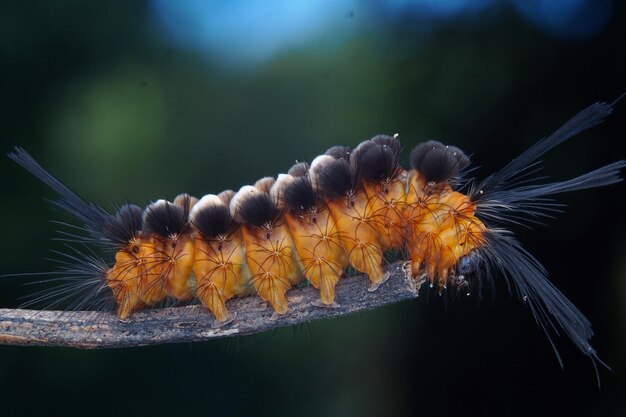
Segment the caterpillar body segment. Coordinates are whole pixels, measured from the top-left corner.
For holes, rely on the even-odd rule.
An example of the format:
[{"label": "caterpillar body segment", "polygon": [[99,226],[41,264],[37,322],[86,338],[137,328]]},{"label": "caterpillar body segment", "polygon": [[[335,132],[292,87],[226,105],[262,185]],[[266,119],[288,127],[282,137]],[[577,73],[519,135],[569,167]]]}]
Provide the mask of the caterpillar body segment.
[{"label": "caterpillar body segment", "polygon": [[189,214],[191,207],[197,200],[187,195],[181,195],[171,203],[164,200],[160,200],[148,206],[144,214],[144,232],[145,238],[154,249],[150,262],[153,266],[153,271],[158,277],[158,281],[148,284],[151,286],[144,288],[147,293],[152,293],[155,298],[150,304],[161,301],[168,297],[180,300],[187,301],[193,298],[194,284],[191,275],[194,258],[194,248],[189,220]]},{"label": "caterpillar body segment", "polygon": [[324,155],[317,158],[311,164],[311,175],[316,178],[316,184],[324,195],[331,214],[335,219],[342,245],[347,253],[350,265],[359,271],[368,275],[371,284],[370,289],[375,290],[390,276],[383,271],[383,251],[378,232],[375,226],[374,207],[362,187],[357,187],[353,168],[348,160],[349,154],[344,157],[336,158],[331,155]]},{"label": "caterpillar body segment", "polygon": [[405,172],[400,172],[395,176],[383,182],[365,182],[363,186],[366,197],[371,207],[372,226],[376,229],[380,244],[383,250],[390,250],[403,248],[407,239],[407,229],[406,221],[403,214],[405,210],[406,201],[405,182]]},{"label": "caterpillar body segment", "polygon": [[226,192],[219,195],[205,195],[193,208],[190,214],[190,220],[194,227],[193,237],[194,247],[194,255],[193,270],[196,282],[196,296],[216,317],[217,325],[223,325],[233,320],[237,315],[229,312],[225,302],[234,297],[246,295],[253,293],[252,276],[247,266],[246,255],[241,226],[235,222],[229,208],[230,199],[234,193]]},{"label": "caterpillar body segment", "polygon": [[282,201],[285,207],[285,218],[294,242],[305,276],[314,287],[320,290],[320,300],[314,304],[323,307],[337,307],[335,288],[344,270],[349,266],[348,257],[342,244],[337,223],[330,210],[318,192],[314,190],[306,166],[304,171],[296,166],[288,171],[294,175],[286,174],[280,174],[273,190]]},{"label": "caterpillar body segment", "polygon": [[142,242],[133,242],[130,249],[124,248],[119,250],[115,256],[115,263],[106,273],[107,284],[112,291],[117,305],[117,314],[121,319],[125,319],[134,312],[163,299],[162,293],[157,286],[160,276],[152,262],[155,257],[156,249],[148,243]]},{"label": "caterpillar body segment", "polygon": [[551,199],[554,194],[609,185],[621,181],[620,171],[626,167],[626,161],[619,161],[566,181],[544,183],[532,176],[540,167],[538,159],[551,149],[580,132],[601,122],[612,112],[611,104],[597,103],[580,112],[550,136],[538,142],[498,172],[477,183],[463,177],[470,159],[458,148],[427,140],[411,150],[409,170],[400,165],[401,144],[397,136],[379,135],[354,147],[334,146],[308,164],[298,163],[276,179],[264,178],[239,190],[207,195],[198,200],[183,193],[172,202],[157,200],[145,209],[132,205],[122,205],[114,215],[94,204],[87,203],[40,166],[32,157],[19,147],[9,156],[61,195],[54,204],[76,217],[81,223],[64,236],[86,247],[116,252],[111,265],[94,253],[72,247],[60,272],[68,278],[67,286],[35,299],[49,302],[56,294],[65,297],[79,277],[86,280],[73,288],[90,288],[81,307],[105,305],[104,299],[114,299],[118,316],[124,320],[138,310],[170,300],[188,301],[195,297],[216,317],[216,327],[233,321],[237,313],[228,311],[228,299],[255,293],[270,303],[277,317],[289,311],[287,292],[305,279],[321,292],[317,306],[336,307],[337,287],[348,266],[367,274],[373,291],[389,277],[383,270],[385,252],[392,250],[408,254],[412,279],[428,281],[441,294],[449,288],[466,286],[469,279],[479,285],[499,270],[509,285],[524,299],[552,343],[552,334],[565,333],[581,351],[595,361],[600,361],[590,343],[593,332],[586,317],[548,281],[546,271],[502,225],[513,224],[525,225],[554,213],[560,207]]},{"label": "caterpillar body segment", "polygon": [[[127,318],[132,312],[160,302],[169,297],[179,300],[187,301],[193,299],[193,280],[190,274],[193,263],[194,248],[191,239],[188,215],[190,206],[195,200],[187,195],[180,195],[173,204],[162,199],[148,206],[140,219],[132,222],[143,225],[141,230],[131,237],[127,244],[118,249],[115,256],[115,264],[106,272],[106,280],[113,293],[118,306],[118,315],[123,319]],[[140,213],[135,209],[131,212],[125,206],[116,213],[115,218],[130,218]]]},{"label": "caterpillar body segment", "polygon": [[257,292],[262,299],[270,303],[278,315],[287,313],[288,307],[286,292],[294,286],[302,281],[304,277],[291,234],[279,208],[268,192],[262,190],[270,190],[273,179],[265,179],[256,184],[260,187],[245,186],[234,196],[231,202],[231,208],[235,213],[236,219],[242,223],[243,238],[246,246],[246,259],[252,275],[252,280]]},{"label": "caterpillar body segment", "polygon": [[408,175],[408,190],[404,214],[410,229],[409,242],[411,261],[411,272],[414,277],[425,274],[431,286],[437,281],[440,292],[447,287],[448,278],[461,258],[468,255],[484,243],[482,236],[487,227],[475,216],[476,206],[469,197],[453,189],[452,185],[458,178],[459,172],[469,164],[469,159],[458,148],[444,145],[436,141],[429,141],[417,146],[411,153],[412,168]]},{"label": "caterpillar body segment", "polygon": [[368,141],[362,142],[354,151],[351,159],[354,171],[357,178],[356,182],[362,184],[366,196],[371,206],[373,225],[377,230],[380,244],[383,250],[402,249],[407,239],[406,221],[403,215],[407,196],[406,189],[406,178],[407,172],[400,166],[401,150],[401,145],[397,134],[393,136],[379,135]]}]

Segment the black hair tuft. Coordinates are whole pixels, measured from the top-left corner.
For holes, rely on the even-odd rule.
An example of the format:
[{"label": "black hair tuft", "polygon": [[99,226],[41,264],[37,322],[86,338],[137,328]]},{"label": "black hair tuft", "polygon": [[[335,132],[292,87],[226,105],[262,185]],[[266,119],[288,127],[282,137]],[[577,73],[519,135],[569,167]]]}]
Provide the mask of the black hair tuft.
[{"label": "black hair tuft", "polygon": [[465,169],[470,163],[471,162],[469,157],[459,148],[454,146],[448,146],[448,153],[452,155],[458,162],[460,172],[461,171]]},{"label": "black hair tuft", "polygon": [[469,159],[459,148],[451,146],[446,146],[439,142],[435,141],[429,141],[415,147],[410,156],[412,167],[422,174],[428,182],[441,182],[450,180],[458,176],[461,170],[469,165]]},{"label": "black hair tuft", "polygon": [[226,190],[224,191],[223,191],[217,195],[224,204],[229,205],[231,200],[235,196],[236,192],[232,190]]},{"label": "black hair tuft", "polygon": [[241,199],[237,208],[237,213],[243,223],[258,227],[262,227],[268,224],[273,224],[280,215],[280,211],[269,194],[264,192],[258,192]]},{"label": "black hair tuft", "polygon": [[380,134],[382,135],[377,135],[371,139],[372,142],[390,147],[395,153],[400,154],[402,149],[402,147],[397,135],[393,136],[386,135]]},{"label": "black hair tuft", "polygon": [[[363,179],[369,181],[380,181],[392,178],[397,171],[400,164],[400,152],[399,141],[388,136],[379,135],[373,139],[362,144],[356,149],[352,156],[353,167],[357,184]],[[397,143],[389,146],[390,141],[387,138]]]},{"label": "black hair tuft", "polygon": [[193,211],[192,223],[204,237],[213,238],[221,235],[226,236],[230,235],[236,228],[236,223],[231,214],[228,206],[224,204],[207,204]]},{"label": "black hair tuft", "polygon": [[288,207],[297,210],[307,211],[316,207],[318,199],[310,180],[307,176],[299,176],[301,177],[296,177],[284,188],[284,196]]},{"label": "black hair tuft", "polygon": [[265,177],[263,178],[258,180],[254,185],[255,188],[260,191],[265,193],[269,193],[276,180],[274,177]]},{"label": "black hair tuft", "polygon": [[343,196],[348,192],[354,188],[353,181],[353,175],[352,168],[348,161],[341,159],[336,159],[324,164],[317,172],[317,184],[320,191],[329,198],[333,199]]},{"label": "black hair tuft", "polygon": [[309,165],[305,162],[299,162],[294,165],[289,169],[288,174],[294,177],[299,177],[308,175],[309,167]]},{"label": "black hair tuft", "polygon": [[143,226],[143,209],[137,205],[127,204],[120,207],[115,215],[108,218],[105,222],[103,228],[103,236],[110,241],[121,245],[125,245],[141,233]]},{"label": "black hair tuft", "polygon": [[412,168],[418,170],[423,160],[429,152],[446,147],[442,143],[434,140],[430,140],[419,144],[414,147],[410,154],[410,160]]},{"label": "black hair tuft", "polygon": [[160,200],[148,206],[144,212],[143,223],[144,221],[144,232],[149,233],[154,233],[162,237],[168,237],[174,234],[179,235],[187,231],[189,226],[188,217],[189,210],[180,206],[164,200]]},{"label": "black hair tuft", "polygon": [[342,159],[348,161],[350,160],[350,157],[353,149],[348,146],[338,145],[330,148],[326,151],[324,155],[328,155],[333,157],[336,159]]},{"label": "black hair tuft", "polygon": [[450,156],[445,148],[434,150],[428,153],[422,161],[418,169],[419,172],[425,177],[428,182],[443,182],[455,176],[460,170],[458,161]]}]

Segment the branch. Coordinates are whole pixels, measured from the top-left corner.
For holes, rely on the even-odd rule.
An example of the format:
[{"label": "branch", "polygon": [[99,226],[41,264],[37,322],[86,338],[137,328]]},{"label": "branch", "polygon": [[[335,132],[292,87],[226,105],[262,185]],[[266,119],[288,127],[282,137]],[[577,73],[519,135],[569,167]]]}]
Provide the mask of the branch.
[{"label": "branch", "polygon": [[388,266],[391,277],[374,293],[367,292],[369,281],[366,276],[360,275],[341,279],[337,288],[339,308],[319,308],[310,304],[319,297],[319,292],[311,286],[295,289],[288,293],[288,297],[291,313],[276,320],[271,319],[273,310],[257,297],[249,297],[234,299],[228,302],[228,308],[237,313],[237,318],[231,323],[221,328],[211,328],[215,318],[202,306],[197,305],[147,310],[135,313],[126,321],[119,320],[112,312],[79,311],[75,312],[14,309],[0,309],[0,344],[42,346],[64,346],[89,349],[102,348],[116,348],[169,343],[211,340],[238,335],[246,335],[283,327],[360,312],[417,297],[417,287],[406,279],[401,261]]}]

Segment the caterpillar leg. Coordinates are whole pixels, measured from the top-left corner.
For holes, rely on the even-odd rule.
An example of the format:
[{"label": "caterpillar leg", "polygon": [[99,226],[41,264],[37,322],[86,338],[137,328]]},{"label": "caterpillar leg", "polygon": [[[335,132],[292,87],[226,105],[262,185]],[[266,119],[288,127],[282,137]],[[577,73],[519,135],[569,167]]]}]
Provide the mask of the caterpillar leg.
[{"label": "caterpillar leg", "polygon": [[[303,277],[297,265],[291,245],[286,244],[285,229],[277,234],[283,234],[283,238],[272,242],[272,235],[277,231],[271,231],[269,239],[261,238],[244,230],[244,237],[247,243],[247,257],[252,276],[252,280],[259,296],[270,303],[278,314],[286,314],[288,306],[285,294],[295,284],[301,281]],[[265,235],[265,231],[260,234]]]},{"label": "caterpillar leg", "polygon": [[322,307],[336,308],[340,306],[335,300],[336,295],[335,288],[339,280],[339,275],[330,268],[323,268],[326,269],[330,269],[329,273],[320,272],[319,274],[311,275],[314,278],[308,278],[314,287],[320,290],[320,298],[312,302],[313,306]]},{"label": "caterpillar leg", "polygon": [[120,319],[123,320],[127,319],[131,313],[144,307],[146,305],[139,298],[137,289],[132,286],[117,279],[108,278],[108,286],[112,289],[117,305],[117,314]]},{"label": "caterpillar leg", "polygon": [[253,282],[259,296],[264,300],[270,303],[276,314],[283,315],[287,313],[289,309],[286,293],[292,286],[284,280],[269,272],[265,272],[257,276],[253,276]]},{"label": "caterpillar leg", "polygon": [[320,297],[319,302],[315,302],[315,306],[338,306],[335,302],[336,293],[335,289],[344,270],[348,265],[348,259],[343,248],[338,242],[338,236],[334,242],[324,236],[316,235],[315,233],[303,235],[302,227],[293,231],[296,247],[300,255],[300,259],[304,273],[309,282],[316,288],[320,290]]},{"label": "caterpillar leg", "polygon": [[358,237],[352,238],[347,238],[343,240],[351,265],[356,269],[368,275],[370,282],[370,290],[374,291],[389,278],[383,269],[383,253],[382,249],[376,240],[363,240]]},{"label": "caterpillar leg", "polygon": [[230,323],[236,318],[236,313],[231,313],[227,308],[225,303],[228,298],[224,296],[218,287],[213,282],[209,282],[197,288],[196,294],[204,306],[208,308],[215,316],[216,320],[212,327],[217,328]]},{"label": "caterpillar leg", "polygon": [[445,228],[438,227],[428,232],[418,230],[414,232],[413,238],[409,243],[411,254],[411,276],[415,278],[425,275],[432,288],[436,283],[440,292],[447,287],[448,279],[460,259],[482,245],[482,234],[481,223],[473,220],[467,220],[453,226]]},{"label": "caterpillar leg", "polygon": [[139,299],[139,292],[136,284],[131,283],[120,277],[118,271],[111,269],[107,275],[107,283],[113,293],[117,306],[117,314],[120,319],[127,319],[131,313],[142,308],[145,304]]}]

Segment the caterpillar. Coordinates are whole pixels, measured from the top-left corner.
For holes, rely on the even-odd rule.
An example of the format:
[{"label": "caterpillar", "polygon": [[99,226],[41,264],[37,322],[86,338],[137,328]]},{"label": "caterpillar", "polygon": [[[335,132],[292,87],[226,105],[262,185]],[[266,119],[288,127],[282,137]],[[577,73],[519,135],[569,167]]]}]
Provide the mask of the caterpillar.
[{"label": "caterpillar", "polygon": [[55,191],[60,196],[51,203],[74,217],[78,223],[61,232],[69,250],[60,254],[59,285],[34,297],[28,304],[47,303],[50,309],[64,304],[70,310],[112,310],[123,320],[131,319],[134,312],[171,301],[186,302],[197,299],[214,317],[214,327],[226,326],[238,317],[227,305],[232,298],[255,295],[270,304],[276,321],[289,312],[288,291],[307,282],[319,291],[319,299],[313,303],[316,308],[337,308],[337,290],[346,271],[357,270],[369,278],[369,290],[375,292],[390,277],[383,268],[387,254],[395,253],[406,261],[407,278],[445,295],[501,276],[528,306],[550,342],[562,366],[562,361],[551,337],[563,331],[583,354],[602,364],[590,342],[593,332],[590,322],[548,279],[546,269],[526,250],[507,227],[535,223],[560,211],[560,205],[551,198],[556,194],[610,185],[621,181],[620,173],[626,161],[618,161],[568,180],[547,183],[535,175],[541,167],[540,157],[571,137],[604,121],[611,113],[616,102],[592,104],[483,181],[473,179],[470,159],[461,149],[432,140],[420,144],[410,151],[410,168],[401,165],[402,146],[398,135],[378,135],[353,147],[335,145],[309,163],[299,162],[279,176],[262,178],[252,185],[196,198],[184,193],[170,201],[159,199],[144,208],[133,204],[120,205],[113,213],[80,197],[46,170],[22,148],[17,147],[8,156]]}]

